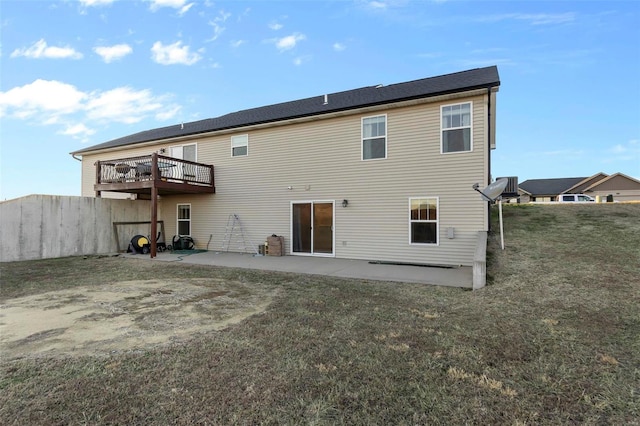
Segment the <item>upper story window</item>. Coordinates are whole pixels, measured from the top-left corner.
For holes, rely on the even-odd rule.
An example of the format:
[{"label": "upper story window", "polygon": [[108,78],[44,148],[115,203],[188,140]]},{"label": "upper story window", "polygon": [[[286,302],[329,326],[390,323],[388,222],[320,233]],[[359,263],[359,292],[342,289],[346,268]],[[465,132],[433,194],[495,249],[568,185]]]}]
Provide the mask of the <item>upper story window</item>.
[{"label": "upper story window", "polygon": [[[177,179],[195,179],[196,175],[196,167],[192,164],[179,163],[172,167],[161,169],[162,176],[166,178]],[[171,157],[192,162],[197,162],[197,144],[184,144],[186,145],[171,146],[169,152]]]},{"label": "upper story window", "polygon": [[438,244],[438,197],[426,197],[424,198],[409,198],[410,210],[410,215],[409,219],[410,225],[410,244]]},{"label": "upper story window", "polygon": [[367,117],[362,118],[362,160],[381,159],[386,158],[386,115],[379,115],[381,116]]},{"label": "upper story window", "polygon": [[171,157],[194,162],[197,161],[197,148],[196,144],[187,144],[185,145],[174,146],[170,147],[170,155]]},{"label": "upper story window", "polygon": [[248,135],[244,135],[232,136],[231,141],[231,151],[232,157],[241,156],[248,156]]},{"label": "upper story window", "polygon": [[442,143],[441,145],[442,153],[463,152],[467,152],[472,150],[472,133],[471,116],[472,104],[469,102],[460,104],[441,106],[441,133]]}]

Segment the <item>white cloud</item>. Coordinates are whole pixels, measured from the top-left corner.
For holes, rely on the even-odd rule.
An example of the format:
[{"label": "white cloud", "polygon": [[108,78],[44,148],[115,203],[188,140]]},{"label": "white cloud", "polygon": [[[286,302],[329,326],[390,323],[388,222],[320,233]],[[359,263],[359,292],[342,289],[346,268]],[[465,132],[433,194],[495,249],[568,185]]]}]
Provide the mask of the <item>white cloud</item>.
[{"label": "white cloud", "polygon": [[368,7],[375,9],[385,9],[387,8],[387,4],[381,1],[372,1],[368,2]]},{"label": "white cloud", "polygon": [[32,83],[19,87],[15,87],[6,92],[0,92],[0,116],[6,115],[8,111],[12,112],[12,117],[25,118],[39,114],[43,114],[50,120],[54,117],[61,115],[73,113],[82,109],[82,102],[89,96],[71,85],[57,81],[53,81],[38,79]]},{"label": "white cloud", "polygon": [[556,14],[517,14],[515,19],[528,21],[530,24],[535,25],[560,24],[575,21],[575,13],[569,12],[568,13]]},{"label": "white cloud", "polygon": [[616,154],[623,153],[627,152],[628,149],[624,146],[620,144],[616,144],[611,150],[611,152]]},{"label": "white cloud", "polygon": [[22,56],[35,59],[43,58],[58,59],[79,59],[84,56],[70,47],[62,47],[48,46],[44,39],[41,39],[29,47],[25,48],[17,49],[12,52],[11,57],[18,57]]},{"label": "white cloud", "polygon": [[473,19],[474,21],[491,23],[508,20],[515,20],[524,21],[532,25],[540,25],[561,24],[575,21],[575,13],[571,12],[565,12],[567,13],[551,14],[540,13],[538,14],[533,14],[513,13],[481,16]]},{"label": "white cloud", "polygon": [[309,55],[304,55],[306,56],[301,56],[294,59],[293,61],[294,65],[298,66],[302,65],[302,64],[310,61],[312,57]]},{"label": "white cloud", "polygon": [[394,9],[400,9],[405,7],[411,3],[411,0],[356,0],[356,4],[358,4],[363,9],[371,11],[375,13],[385,12]]},{"label": "white cloud", "polygon": [[79,123],[77,124],[72,124],[66,125],[65,129],[58,132],[58,134],[66,135],[71,136],[78,139],[83,139],[96,133],[96,131],[87,127],[84,123]]},{"label": "white cloud", "polygon": [[429,52],[427,53],[420,53],[416,55],[416,56],[420,58],[424,58],[431,59],[441,57],[443,56],[443,54],[439,52]]},{"label": "white cloud", "polygon": [[149,90],[144,90],[136,91],[128,87],[121,87],[98,94],[91,99],[86,105],[87,115],[90,119],[112,122],[119,122],[129,124],[139,122],[149,113],[157,113],[163,106],[159,99],[154,97]]},{"label": "white cloud", "polygon": [[275,44],[278,50],[283,51],[292,49],[296,46],[298,42],[306,39],[306,35],[298,33],[293,34],[279,39],[275,39]]},{"label": "white cloud", "polygon": [[275,22],[268,24],[268,26],[269,28],[276,31],[279,30],[283,28],[283,25],[279,23]]},{"label": "white cloud", "polygon": [[231,13],[226,12],[223,10],[221,10],[216,18],[214,18],[214,21],[217,22],[226,22],[231,15]]},{"label": "white cloud", "polygon": [[208,23],[214,28],[214,34],[212,38],[207,41],[215,41],[222,33],[226,28],[221,24],[225,22],[231,15],[230,13],[225,13],[224,11],[220,11],[218,16]]},{"label": "white cloud", "polygon": [[165,65],[177,64],[192,65],[196,63],[202,59],[202,56],[196,52],[190,52],[190,46],[182,46],[182,42],[179,41],[169,45],[164,45],[160,42],[155,42],[151,49],[152,53],[152,59],[156,62]]},{"label": "white cloud", "polygon": [[625,161],[640,161],[640,141],[636,139],[631,139],[625,144],[620,143],[613,146],[608,151],[611,156],[605,157],[604,162]]},{"label": "white cloud", "polygon": [[150,117],[160,120],[167,120],[174,117],[182,107],[170,101],[168,95],[156,96],[149,90],[136,90],[129,87],[120,87],[106,91],[82,92],[72,85],[57,81],[37,80],[32,83],[0,93],[0,116],[9,116],[15,119],[28,120],[41,125],[60,126],[58,133],[80,139],[85,138],[96,133],[87,123],[95,123],[106,124],[114,122],[123,123],[135,123]]},{"label": "white cloud", "polygon": [[181,107],[177,105],[173,105],[166,108],[163,108],[155,114],[156,119],[159,121],[165,121],[170,119],[176,116],[181,109]]},{"label": "white cloud", "polygon": [[180,9],[178,13],[180,16],[184,15],[194,4],[195,3],[190,3],[185,5],[181,8]]},{"label": "white cloud", "polygon": [[181,16],[188,11],[195,3],[187,3],[186,0],[150,0],[150,9],[154,12],[161,8],[166,7],[174,8],[179,10],[178,12]]},{"label": "white cloud", "polygon": [[236,48],[237,48],[246,43],[247,43],[246,40],[235,40],[230,43],[231,47]]},{"label": "white cloud", "polygon": [[213,32],[214,32],[213,36],[209,39],[206,41],[215,41],[222,33],[225,29],[226,28],[219,25],[220,24],[213,22],[208,23],[213,27]]},{"label": "white cloud", "polygon": [[337,42],[333,44],[333,49],[338,52],[344,51],[347,47],[342,43]]},{"label": "white cloud", "polygon": [[112,4],[114,0],[79,0],[79,2],[83,7],[102,6],[108,5]]},{"label": "white cloud", "polygon": [[111,46],[105,46],[95,47],[94,50],[99,56],[101,56],[105,63],[109,63],[115,60],[118,60],[129,54],[133,51],[129,45],[125,44],[119,44]]}]

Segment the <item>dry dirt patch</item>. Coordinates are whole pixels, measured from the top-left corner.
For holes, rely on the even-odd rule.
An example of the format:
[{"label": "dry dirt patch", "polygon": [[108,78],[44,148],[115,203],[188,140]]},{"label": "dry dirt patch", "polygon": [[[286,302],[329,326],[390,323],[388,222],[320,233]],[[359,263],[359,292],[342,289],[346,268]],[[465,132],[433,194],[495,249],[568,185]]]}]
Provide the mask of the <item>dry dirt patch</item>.
[{"label": "dry dirt patch", "polygon": [[196,333],[222,329],[266,309],[275,295],[274,291],[256,286],[249,287],[238,281],[203,278],[161,280],[125,281],[114,284],[80,287],[7,300],[0,308],[0,352],[3,359],[43,355],[90,355],[137,349],[185,339]]}]

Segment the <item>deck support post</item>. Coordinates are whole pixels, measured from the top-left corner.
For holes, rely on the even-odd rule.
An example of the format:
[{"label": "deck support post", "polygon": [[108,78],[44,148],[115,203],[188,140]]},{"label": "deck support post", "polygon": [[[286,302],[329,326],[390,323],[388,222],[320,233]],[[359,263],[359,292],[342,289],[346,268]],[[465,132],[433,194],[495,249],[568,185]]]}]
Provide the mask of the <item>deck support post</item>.
[{"label": "deck support post", "polygon": [[158,160],[157,153],[153,153],[152,158],[152,178],[153,184],[151,188],[151,229],[150,242],[151,246],[150,255],[151,258],[155,258],[157,254],[157,215],[158,189],[156,185],[159,177],[158,166]]},{"label": "deck support post", "polygon": [[[101,163],[102,162],[98,161],[95,163],[96,169],[96,183],[100,183],[101,181]],[[101,196],[101,192],[100,190],[96,190],[95,193],[95,197],[100,198]]]}]

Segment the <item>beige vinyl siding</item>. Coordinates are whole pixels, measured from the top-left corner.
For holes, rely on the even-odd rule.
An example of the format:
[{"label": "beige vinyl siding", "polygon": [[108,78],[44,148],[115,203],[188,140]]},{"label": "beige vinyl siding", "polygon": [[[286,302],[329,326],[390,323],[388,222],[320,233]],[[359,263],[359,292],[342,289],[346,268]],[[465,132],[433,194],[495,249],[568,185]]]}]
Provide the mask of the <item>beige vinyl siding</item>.
[{"label": "beige vinyl siding", "polygon": [[[162,147],[166,147],[168,152],[168,144],[142,147],[136,148],[132,148],[108,152],[104,152],[99,154],[85,155],[82,158],[82,196],[95,196],[94,184],[96,183],[96,172],[95,163],[98,161],[105,161],[109,160],[129,157],[149,155],[157,151]],[[100,196],[107,198],[117,198],[123,195],[116,193],[105,193]]]},{"label": "beige vinyl siding", "polygon": [[608,195],[612,195],[615,202],[630,201],[640,201],[640,189],[635,190],[596,190],[587,192],[587,196],[588,195],[595,198],[599,196],[602,202],[606,202]]},{"label": "beige vinyl siding", "polygon": [[[637,182],[624,176],[619,175],[617,176],[613,176],[605,180],[601,183],[595,185],[585,193],[593,197],[600,196],[604,201],[608,195],[612,195],[614,197],[614,201],[629,201],[640,200],[640,183]],[[602,176],[599,180],[603,180]],[[592,185],[594,182],[590,182]]]},{"label": "beige vinyl siding", "polygon": [[640,190],[640,184],[633,180],[627,178],[623,176],[618,175],[605,180],[601,183],[594,186],[592,189],[598,191],[605,191],[628,190]]},{"label": "beige vinyl siding", "polygon": [[[345,258],[426,263],[471,265],[477,231],[486,229],[486,202],[470,187],[477,182],[482,186],[488,182],[485,125],[486,96],[476,96],[453,101],[429,103],[399,108],[380,109],[379,113],[387,114],[387,160],[361,161],[361,117],[377,114],[370,112],[277,127],[204,137],[198,140],[198,161],[214,165],[216,194],[186,195],[162,197],[162,213],[169,240],[176,230],[176,203],[191,203],[192,233],[198,248],[205,248],[211,235],[210,250],[221,250],[229,213],[238,214],[250,239],[258,246],[271,234],[284,235],[286,254],[291,252],[291,201],[335,200],[335,256]],[[440,105],[473,101],[473,152],[440,154]],[[409,245],[409,197],[439,197],[439,245]],[[245,157],[230,157],[231,136],[249,133],[250,155]],[[109,158],[150,153],[165,144],[152,147],[109,153]],[[83,164],[83,195],[86,187],[93,188],[94,168]],[[447,227],[455,227],[455,239],[447,239]],[[340,206],[343,199],[350,200],[347,209]],[[96,162],[97,156],[87,156],[86,161]]]}]

